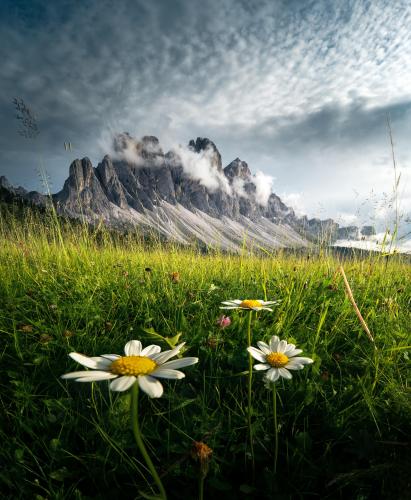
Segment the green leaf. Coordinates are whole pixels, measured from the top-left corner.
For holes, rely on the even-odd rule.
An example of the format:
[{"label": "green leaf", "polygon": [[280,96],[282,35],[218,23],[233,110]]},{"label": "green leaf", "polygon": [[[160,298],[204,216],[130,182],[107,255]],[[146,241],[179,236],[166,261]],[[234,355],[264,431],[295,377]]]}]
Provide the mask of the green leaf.
[{"label": "green leaf", "polygon": [[165,337],[158,333],[152,328],[143,328],[142,330],[146,333],[152,336],[157,339],[162,341],[172,348],[176,347],[177,343],[178,343],[181,336],[182,336],[182,332],[177,333],[177,334],[172,337]]}]

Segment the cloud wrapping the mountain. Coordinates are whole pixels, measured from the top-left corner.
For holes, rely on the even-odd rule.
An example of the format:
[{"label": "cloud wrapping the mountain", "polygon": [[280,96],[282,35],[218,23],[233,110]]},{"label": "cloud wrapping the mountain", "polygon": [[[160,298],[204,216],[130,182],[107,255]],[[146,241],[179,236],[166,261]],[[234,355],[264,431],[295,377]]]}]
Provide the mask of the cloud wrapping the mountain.
[{"label": "cloud wrapping the mountain", "polygon": [[255,194],[256,200],[261,206],[265,206],[268,204],[268,200],[273,190],[273,182],[274,180],[272,176],[267,175],[263,172],[259,170],[253,177],[252,180],[256,187],[256,192]]},{"label": "cloud wrapping the mountain", "polygon": [[211,192],[221,189],[227,193],[232,194],[231,188],[227,179],[223,173],[218,171],[213,162],[215,153],[211,148],[207,148],[198,152],[192,150],[186,147],[180,145],[172,147],[172,150],[177,156],[181,162],[184,172],[191,178],[198,181],[207,188]]}]

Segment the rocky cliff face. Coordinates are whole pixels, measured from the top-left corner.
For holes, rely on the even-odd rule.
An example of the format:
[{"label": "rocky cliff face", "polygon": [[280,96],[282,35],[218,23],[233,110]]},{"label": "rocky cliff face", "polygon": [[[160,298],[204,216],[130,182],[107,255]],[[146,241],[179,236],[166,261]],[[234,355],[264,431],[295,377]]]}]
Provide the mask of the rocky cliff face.
[{"label": "rocky cliff face", "polygon": [[[101,220],[113,226],[136,225],[157,228],[164,236],[182,240],[194,238],[207,242],[224,240],[226,247],[240,244],[245,232],[250,234],[255,226],[261,229],[253,235],[255,240],[270,246],[292,246],[305,245],[310,237],[316,238],[328,233],[330,239],[338,235],[338,225],[331,220],[322,221],[318,219],[298,218],[292,208],[286,206],[276,194],[272,193],[263,200],[259,195],[256,180],[246,162],[237,158],[223,169],[221,156],[215,144],[207,138],[198,138],[189,142],[188,147],[164,153],[157,138],[153,136],[146,136],[138,141],[126,132],[114,138],[112,156],[106,155],[95,169],[88,158],[77,159],[70,165],[69,176],[60,192],[52,196],[59,212],[74,217],[84,217],[91,222]],[[40,204],[45,203],[45,197],[37,193],[28,193],[22,188],[15,189],[7,185],[5,178],[0,178],[0,186],[18,191],[21,196]]]},{"label": "rocky cliff face", "polygon": [[[107,201],[122,209],[131,208],[141,213],[147,210],[152,210],[164,201],[173,205],[180,204],[192,211],[199,210],[217,218],[225,216],[236,220],[241,215],[252,219],[263,216],[280,221],[287,216],[293,216],[293,211],[284,205],[276,195],[272,194],[265,206],[259,205],[255,195],[256,189],[250,169],[246,163],[237,158],[223,169],[220,153],[213,142],[205,138],[198,138],[189,142],[188,150],[199,155],[204,154],[209,168],[216,184],[213,188],[207,187],[196,172],[188,173],[178,152],[172,151],[164,155],[157,138],[150,136],[143,137],[141,141],[137,141],[125,132],[114,139],[114,157],[106,155],[96,169],[92,168],[88,159],[75,160],[70,167],[70,173],[62,191],[54,196],[61,210],[74,213],[82,209],[83,213],[101,215],[110,210]],[[204,165],[199,165],[195,167],[199,169]]]}]

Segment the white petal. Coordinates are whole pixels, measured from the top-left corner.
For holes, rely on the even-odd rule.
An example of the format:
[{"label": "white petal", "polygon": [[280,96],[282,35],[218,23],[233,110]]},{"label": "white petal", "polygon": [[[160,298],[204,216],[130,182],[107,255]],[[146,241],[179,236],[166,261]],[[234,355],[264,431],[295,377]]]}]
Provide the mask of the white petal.
[{"label": "white petal", "polygon": [[185,377],[185,375],[183,372],[176,370],[160,367],[153,372],[152,371],[151,376],[160,378],[173,379],[181,379]]},{"label": "white petal", "polygon": [[102,380],[115,378],[118,376],[106,371],[75,371],[77,372],[72,372],[62,375],[61,378],[66,379],[74,379],[77,381],[87,381]]},{"label": "white petal", "polygon": [[302,349],[294,349],[292,350],[287,352],[287,349],[285,353],[289,358],[290,358],[299,354],[303,352]]},{"label": "white petal", "polygon": [[219,307],[219,309],[228,310],[239,309],[239,307],[237,306],[225,306],[223,307]]},{"label": "white petal", "polygon": [[82,377],[74,380],[77,382],[86,383],[97,382],[107,380],[109,380],[115,377],[117,377],[117,375],[109,374],[109,376],[107,377],[97,377],[93,376],[89,377]]},{"label": "white petal", "polygon": [[263,307],[259,309],[263,310],[267,310],[271,312],[274,310],[272,309],[267,307]]},{"label": "white petal", "polygon": [[187,357],[179,359],[178,359],[166,362],[161,365],[162,368],[168,368],[177,369],[192,365],[197,363],[198,362],[198,358],[194,357]]},{"label": "white petal", "polygon": [[161,383],[153,377],[147,376],[139,376],[138,379],[139,387],[151,398],[157,398],[162,396],[163,392],[163,387]]},{"label": "white petal", "polygon": [[185,341],[177,346],[173,349],[165,351],[164,352],[152,355],[151,358],[152,359],[159,365],[163,364],[164,363],[174,356],[176,356],[184,345]]},{"label": "white petal", "polygon": [[271,382],[274,382],[278,380],[280,375],[279,372],[280,371],[276,368],[271,368],[267,373],[265,377]]},{"label": "white petal", "polygon": [[287,343],[287,345],[284,351],[284,354],[288,354],[287,353],[292,351],[294,350],[296,346],[295,345],[291,343]]},{"label": "white petal", "polygon": [[299,370],[304,368],[304,365],[298,362],[294,362],[294,360],[292,359],[285,365],[285,369],[286,368],[290,370]]},{"label": "white petal", "polygon": [[258,349],[254,347],[248,347],[247,350],[251,356],[259,361],[264,363],[266,361],[266,357],[264,353]]},{"label": "white petal", "polygon": [[228,301],[222,301],[221,304],[226,305],[237,305],[241,303],[241,301],[237,300],[232,300]]},{"label": "white petal", "polygon": [[133,384],[136,380],[136,376],[121,376],[114,380],[110,383],[110,390],[118,392],[120,392],[128,390]]},{"label": "white petal", "polygon": [[258,364],[254,365],[254,369],[258,371],[264,370],[268,370],[270,367],[270,365],[269,364],[261,363],[263,364]]},{"label": "white petal", "polygon": [[148,356],[148,357],[154,354],[161,352],[161,347],[157,345],[149,345],[142,350],[140,355],[143,356]]},{"label": "white petal", "polygon": [[68,354],[72,359],[86,367],[94,369],[98,368],[97,367],[97,363],[95,357],[94,359],[79,353],[75,352],[72,352]]},{"label": "white petal", "polygon": [[291,361],[296,362],[300,364],[307,365],[307,364],[311,364],[314,362],[311,358],[305,357],[295,357],[290,360]]},{"label": "white petal", "polygon": [[112,361],[114,361],[122,356],[115,354],[104,354],[100,356],[107,359],[108,359]]},{"label": "white petal", "polygon": [[96,369],[103,370],[108,370],[112,363],[112,360],[106,358],[101,356],[102,357],[91,357],[90,359],[94,360],[96,363]]},{"label": "white petal", "polygon": [[275,336],[271,337],[269,345],[272,352],[277,352],[277,347],[280,340],[278,336]]},{"label": "white petal", "polygon": [[260,350],[265,354],[270,354],[271,351],[269,345],[262,341],[258,341],[257,344]]},{"label": "white petal", "polygon": [[285,350],[287,346],[287,342],[285,340],[281,340],[278,344],[277,348],[277,352],[280,353],[284,353]]},{"label": "white petal", "polygon": [[142,346],[141,342],[138,340],[131,340],[126,344],[124,349],[126,356],[138,356],[141,354]]},{"label": "white petal", "polygon": [[289,379],[293,378],[292,377],[291,373],[285,368],[279,368],[278,370],[280,375],[284,378]]},{"label": "white petal", "polygon": [[279,303],[279,301],[277,300],[275,301],[261,301],[264,306],[271,305],[275,305]]}]

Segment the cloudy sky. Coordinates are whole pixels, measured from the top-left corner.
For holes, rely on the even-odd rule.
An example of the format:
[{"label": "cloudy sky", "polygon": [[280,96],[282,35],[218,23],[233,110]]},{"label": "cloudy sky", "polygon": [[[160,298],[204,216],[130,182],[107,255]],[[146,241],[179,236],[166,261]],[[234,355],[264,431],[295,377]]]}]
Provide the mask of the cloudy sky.
[{"label": "cloudy sky", "polygon": [[[29,189],[43,189],[37,173],[40,163],[48,172],[53,191],[59,191],[67,175],[69,163],[76,157],[89,156],[95,166],[107,150],[111,133],[128,130],[133,136],[156,135],[166,150],[201,135],[215,141],[226,165],[237,156],[248,162],[253,172],[259,170],[274,177],[273,190],[296,209],[311,216],[333,217],[340,222],[367,222],[375,218],[382,223],[389,216],[388,201],[395,181],[386,119],[390,117],[400,181],[400,209],[403,214],[411,213],[411,3],[407,0],[330,1],[278,0],[119,0],[45,1],[2,0],[0,7],[0,64],[0,173]],[[12,99],[22,97],[36,116],[40,132],[36,140],[20,137]],[[72,141],[73,151],[64,151],[63,141]]]}]

